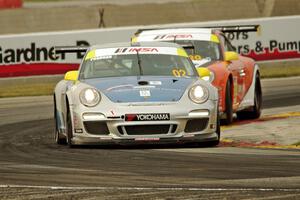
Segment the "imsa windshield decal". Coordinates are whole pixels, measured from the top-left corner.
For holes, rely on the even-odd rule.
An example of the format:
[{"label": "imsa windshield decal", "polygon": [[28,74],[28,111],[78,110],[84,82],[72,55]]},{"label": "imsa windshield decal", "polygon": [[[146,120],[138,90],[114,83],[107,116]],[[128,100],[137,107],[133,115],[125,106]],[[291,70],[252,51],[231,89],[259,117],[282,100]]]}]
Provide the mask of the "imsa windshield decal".
[{"label": "imsa windshield decal", "polygon": [[118,48],[112,48],[100,49],[92,50],[88,52],[85,58],[85,60],[94,60],[99,58],[100,59],[104,59],[114,55],[121,55],[138,54],[136,53],[143,54],[157,54],[174,55],[186,57],[188,57],[186,53],[183,49],[178,48],[166,47],[122,47]]}]

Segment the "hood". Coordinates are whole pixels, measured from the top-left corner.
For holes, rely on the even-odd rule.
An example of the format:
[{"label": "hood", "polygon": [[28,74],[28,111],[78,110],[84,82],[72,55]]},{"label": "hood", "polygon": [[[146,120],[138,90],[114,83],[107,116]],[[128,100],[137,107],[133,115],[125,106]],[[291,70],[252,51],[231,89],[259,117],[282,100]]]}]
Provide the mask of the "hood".
[{"label": "hood", "polygon": [[197,77],[189,78],[183,78],[160,76],[143,76],[139,77],[133,76],[128,77],[115,77],[105,78],[89,79],[81,81],[94,87],[98,89],[101,93],[105,95],[113,102],[123,103],[134,102],[165,102],[176,101],[180,100],[186,89],[190,85],[197,80]]},{"label": "hood", "polygon": [[205,59],[197,60],[192,60],[192,61],[194,64],[196,68],[201,67],[207,67],[214,64],[218,62],[218,61],[211,60],[210,58],[203,58]]}]

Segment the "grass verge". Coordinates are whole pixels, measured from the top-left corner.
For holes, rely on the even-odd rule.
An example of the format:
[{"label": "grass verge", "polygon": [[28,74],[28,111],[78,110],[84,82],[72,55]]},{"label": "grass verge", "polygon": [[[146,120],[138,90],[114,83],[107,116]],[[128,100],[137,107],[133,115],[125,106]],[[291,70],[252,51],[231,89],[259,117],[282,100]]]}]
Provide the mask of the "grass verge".
[{"label": "grass verge", "polygon": [[293,144],[293,145],[298,146],[300,146],[300,141],[298,142]]},{"label": "grass verge", "polygon": [[27,96],[34,96],[49,95],[53,94],[54,88],[56,84],[57,83],[38,83],[34,84],[25,84],[13,85],[2,87],[0,89],[0,98],[7,97]]},{"label": "grass verge", "polygon": [[274,78],[285,77],[296,76],[300,76],[300,66],[283,66],[275,65],[273,66],[261,66],[260,69],[261,77],[264,78]]}]

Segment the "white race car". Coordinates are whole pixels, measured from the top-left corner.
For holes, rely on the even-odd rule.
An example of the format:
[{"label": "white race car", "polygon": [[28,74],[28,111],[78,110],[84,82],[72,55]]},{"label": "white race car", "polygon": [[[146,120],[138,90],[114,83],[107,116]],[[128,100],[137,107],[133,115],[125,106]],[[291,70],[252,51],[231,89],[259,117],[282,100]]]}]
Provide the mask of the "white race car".
[{"label": "white race car", "polygon": [[196,70],[183,48],[176,44],[152,42],[148,43],[124,43],[89,47],[78,71],[67,72],[64,79],[57,84],[54,95],[55,139],[58,144],[66,143],[70,146],[77,144],[108,144],[119,143],[124,144],[141,142],[160,143],[193,142],[206,142],[210,145],[218,145],[220,137],[220,125],[218,115],[218,92],[210,83],[200,79]]}]

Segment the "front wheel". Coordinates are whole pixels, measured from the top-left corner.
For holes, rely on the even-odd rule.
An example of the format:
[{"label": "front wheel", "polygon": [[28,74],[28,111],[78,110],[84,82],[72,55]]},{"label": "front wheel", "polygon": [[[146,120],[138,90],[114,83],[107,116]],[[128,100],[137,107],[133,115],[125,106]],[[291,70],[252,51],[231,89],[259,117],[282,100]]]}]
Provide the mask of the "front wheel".
[{"label": "front wheel", "polygon": [[66,144],[66,138],[59,133],[57,119],[57,115],[56,104],[55,95],[54,97],[54,139],[57,144]]},{"label": "front wheel", "polygon": [[73,130],[72,126],[72,122],[70,110],[68,108],[67,113],[67,124],[66,128],[67,138],[67,143],[70,148],[73,147],[72,140],[73,135],[72,128]]},{"label": "front wheel", "polygon": [[66,138],[61,135],[57,129],[56,129],[54,133],[54,139],[57,144],[61,145],[62,144],[66,144],[67,142],[66,143]]},{"label": "front wheel", "polygon": [[238,119],[255,119],[259,118],[261,114],[262,100],[262,95],[261,84],[259,74],[256,74],[255,90],[254,95],[254,106],[249,109],[251,110],[237,112],[237,115]]},{"label": "front wheel", "polygon": [[232,95],[231,84],[229,80],[228,80],[226,85],[225,102],[225,112],[226,118],[221,122],[225,124],[226,125],[228,125],[232,123],[233,121],[233,110],[232,99]]}]

